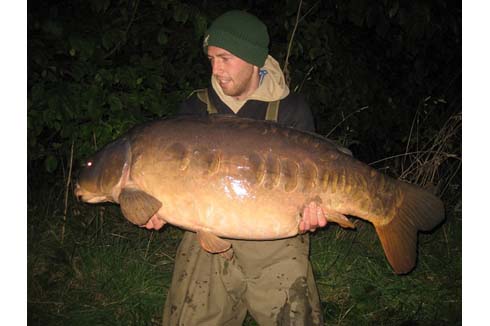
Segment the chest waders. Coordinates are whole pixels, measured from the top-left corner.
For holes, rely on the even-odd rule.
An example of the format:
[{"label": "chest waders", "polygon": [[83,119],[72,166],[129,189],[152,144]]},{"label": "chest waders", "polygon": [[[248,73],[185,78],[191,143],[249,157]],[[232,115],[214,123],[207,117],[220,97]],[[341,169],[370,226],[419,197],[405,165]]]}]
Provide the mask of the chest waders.
[{"label": "chest waders", "polygon": [[[229,240],[233,247],[235,257],[229,261],[218,255],[208,253],[201,249],[195,232],[185,231],[177,251],[172,279],[164,309],[162,326],[242,326],[248,312],[259,325],[268,326],[274,325],[289,326],[323,326],[322,310],[312,268],[308,258],[309,250],[309,239],[308,234],[272,241]],[[207,105],[207,113],[212,114],[218,113],[216,107],[211,103],[207,89],[196,90],[198,98]],[[271,121],[277,121],[279,101],[269,102],[265,119]]]},{"label": "chest waders", "polygon": [[[206,87],[205,89],[200,89],[196,91],[197,95],[198,98],[207,105],[207,110],[208,114],[214,114],[218,113],[216,108],[213,104],[209,99],[208,91]],[[279,105],[280,100],[269,102],[268,103],[267,109],[266,113],[265,120],[277,122]]]}]

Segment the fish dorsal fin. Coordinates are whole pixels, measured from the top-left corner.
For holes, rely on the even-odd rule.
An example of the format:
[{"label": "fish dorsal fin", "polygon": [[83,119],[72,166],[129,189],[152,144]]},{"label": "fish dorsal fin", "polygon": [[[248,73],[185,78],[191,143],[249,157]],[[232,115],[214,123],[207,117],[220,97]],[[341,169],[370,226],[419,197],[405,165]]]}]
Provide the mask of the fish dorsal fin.
[{"label": "fish dorsal fin", "polygon": [[132,223],[138,225],[142,225],[146,224],[151,217],[157,212],[162,205],[160,201],[154,197],[148,194],[143,191],[136,189],[128,188],[124,188],[121,192],[119,197],[119,201],[123,215]]},{"label": "fish dorsal fin", "polygon": [[227,241],[222,239],[208,231],[198,230],[197,235],[198,239],[201,246],[205,251],[212,253],[218,253],[222,255],[225,259],[231,259],[232,256],[231,243]]}]

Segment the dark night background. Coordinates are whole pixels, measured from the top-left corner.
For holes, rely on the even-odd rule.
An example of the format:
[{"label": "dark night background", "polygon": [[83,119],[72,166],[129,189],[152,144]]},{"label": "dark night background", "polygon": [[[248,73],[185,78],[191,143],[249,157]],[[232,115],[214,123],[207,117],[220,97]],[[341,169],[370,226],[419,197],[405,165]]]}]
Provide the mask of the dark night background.
[{"label": "dark night background", "polygon": [[[448,281],[456,286],[453,312],[443,318],[436,313],[419,321],[402,316],[394,325],[421,325],[441,319],[446,324],[461,324],[461,204],[462,14],[460,1],[425,0],[267,1],[92,0],[68,1],[43,1],[28,1],[27,22],[27,132],[28,288],[29,322],[38,325],[56,324],[56,318],[73,321],[62,305],[50,310],[41,304],[64,292],[56,287],[77,273],[76,268],[56,277],[39,272],[38,262],[48,270],[58,264],[76,265],[77,249],[81,240],[95,228],[93,239],[103,241],[102,224],[92,225],[90,220],[75,226],[68,225],[73,218],[80,220],[81,206],[67,193],[79,161],[138,123],[174,114],[180,102],[194,90],[208,86],[210,68],[201,46],[204,32],[212,20],[229,9],[247,10],[262,19],[268,27],[271,40],[270,52],[283,66],[290,48],[286,75],[291,91],[303,93],[314,113],[318,132],[349,147],[357,158],[395,177],[418,184],[435,192],[445,201],[449,224],[457,231],[452,243],[456,251],[452,258],[441,259],[441,265],[452,264],[455,272]],[[392,324],[389,319],[372,319],[371,323]],[[341,312],[326,311],[327,321],[331,313],[334,321]],[[51,233],[57,235],[56,241],[48,239]]]},{"label": "dark night background", "polygon": [[[210,69],[201,47],[203,33],[210,22],[220,14],[231,8],[246,9],[260,17],[268,25],[271,38],[270,52],[283,65],[296,20],[299,1],[108,1],[51,1],[28,1],[28,141],[29,171],[45,170],[56,173],[66,161],[72,140],[76,143],[75,157],[80,159],[93,151],[94,143],[104,144],[138,122],[172,114],[179,103],[195,89],[207,86]],[[318,132],[340,141],[354,151],[357,157],[368,162],[404,152],[412,125],[416,120],[419,144],[429,141],[431,131],[440,129],[449,117],[461,111],[461,3],[450,1],[402,1],[394,0],[374,1],[353,0],[349,1],[302,1],[300,20],[293,40],[289,60],[290,89],[304,93],[314,113]]]}]

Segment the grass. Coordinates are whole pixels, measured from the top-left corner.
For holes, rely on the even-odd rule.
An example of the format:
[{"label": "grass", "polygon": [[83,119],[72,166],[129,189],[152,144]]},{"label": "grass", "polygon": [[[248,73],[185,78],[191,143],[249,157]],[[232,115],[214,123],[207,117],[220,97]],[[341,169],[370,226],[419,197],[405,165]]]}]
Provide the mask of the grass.
[{"label": "grass", "polygon": [[52,191],[42,205],[29,204],[28,257],[28,325],[160,325],[163,304],[173,267],[172,255],[176,249],[181,232],[174,228],[169,228],[162,232],[152,232],[135,227],[123,220],[116,206],[92,206],[71,202],[66,227],[64,242],[59,241],[62,228],[62,208],[52,204],[60,197]]},{"label": "grass", "polygon": [[[28,212],[28,325],[160,325],[164,300],[171,279],[174,255],[182,232],[175,227],[165,227],[163,231],[152,232],[132,226],[122,218],[118,207],[111,205],[93,206],[75,202],[70,199],[64,239],[61,244],[60,235],[63,223],[63,189],[30,194]],[[419,236],[419,256],[417,268],[410,274],[403,276],[395,275],[389,266],[371,224],[357,221],[357,231],[347,231],[332,225],[311,235],[311,257],[322,302],[325,321],[329,325],[461,325],[461,215],[457,208],[448,206],[448,220],[432,234]],[[257,325],[249,316],[244,325]]]},{"label": "grass", "polygon": [[[161,231],[150,231],[133,226],[122,218],[119,208],[114,205],[89,205],[76,202],[71,195],[65,207],[63,181],[56,185],[31,187],[28,192],[28,325],[160,325],[164,301],[171,279],[175,253],[183,231],[168,225]],[[412,141],[407,143],[407,155],[403,156],[401,174],[404,178],[430,188],[440,189],[446,208],[446,221],[431,234],[419,234],[418,266],[408,275],[395,275],[387,262],[374,229],[370,224],[356,219],[356,231],[341,229],[333,224],[311,235],[311,259],[321,299],[325,323],[329,325],[460,325],[462,316],[462,237],[460,155],[449,154],[461,127],[461,115],[454,115],[431,141],[425,142],[423,147]],[[248,315],[244,325],[249,326],[258,325]]]},{"label": "grass", "polygon": [[325,305],[324,316],[328,325],[455,325],[461,323],[461,220],[454,219],[431,235],[422,235],[420,239],[418,264],[416,269],[408,275],[400,276],[393,273],[388,264],[372,227],[364,223],[354,232],[327,230],[313,236],[312,258],[322,299]]}]

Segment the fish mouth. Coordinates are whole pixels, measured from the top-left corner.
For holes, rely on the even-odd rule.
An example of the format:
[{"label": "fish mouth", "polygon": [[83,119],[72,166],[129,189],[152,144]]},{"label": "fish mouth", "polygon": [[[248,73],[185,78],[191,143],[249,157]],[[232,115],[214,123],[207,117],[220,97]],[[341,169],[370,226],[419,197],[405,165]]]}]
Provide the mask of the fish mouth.
[{"label": "fish mouth", "polygon": [[98,203],[106,201],[113,201],[106,195],[104,195],[92,193],[81,188],[79,184],[77,183],[75,187],[74,194],[78,201],[80,201],[88,203]]},{"label": "fish mouth", "polygon": [[95,196],[83,196],[82,195],[81,200],[87,203],[99,203],[103,202],[112,201],[108,196],[97,196],[93,195]]}]

